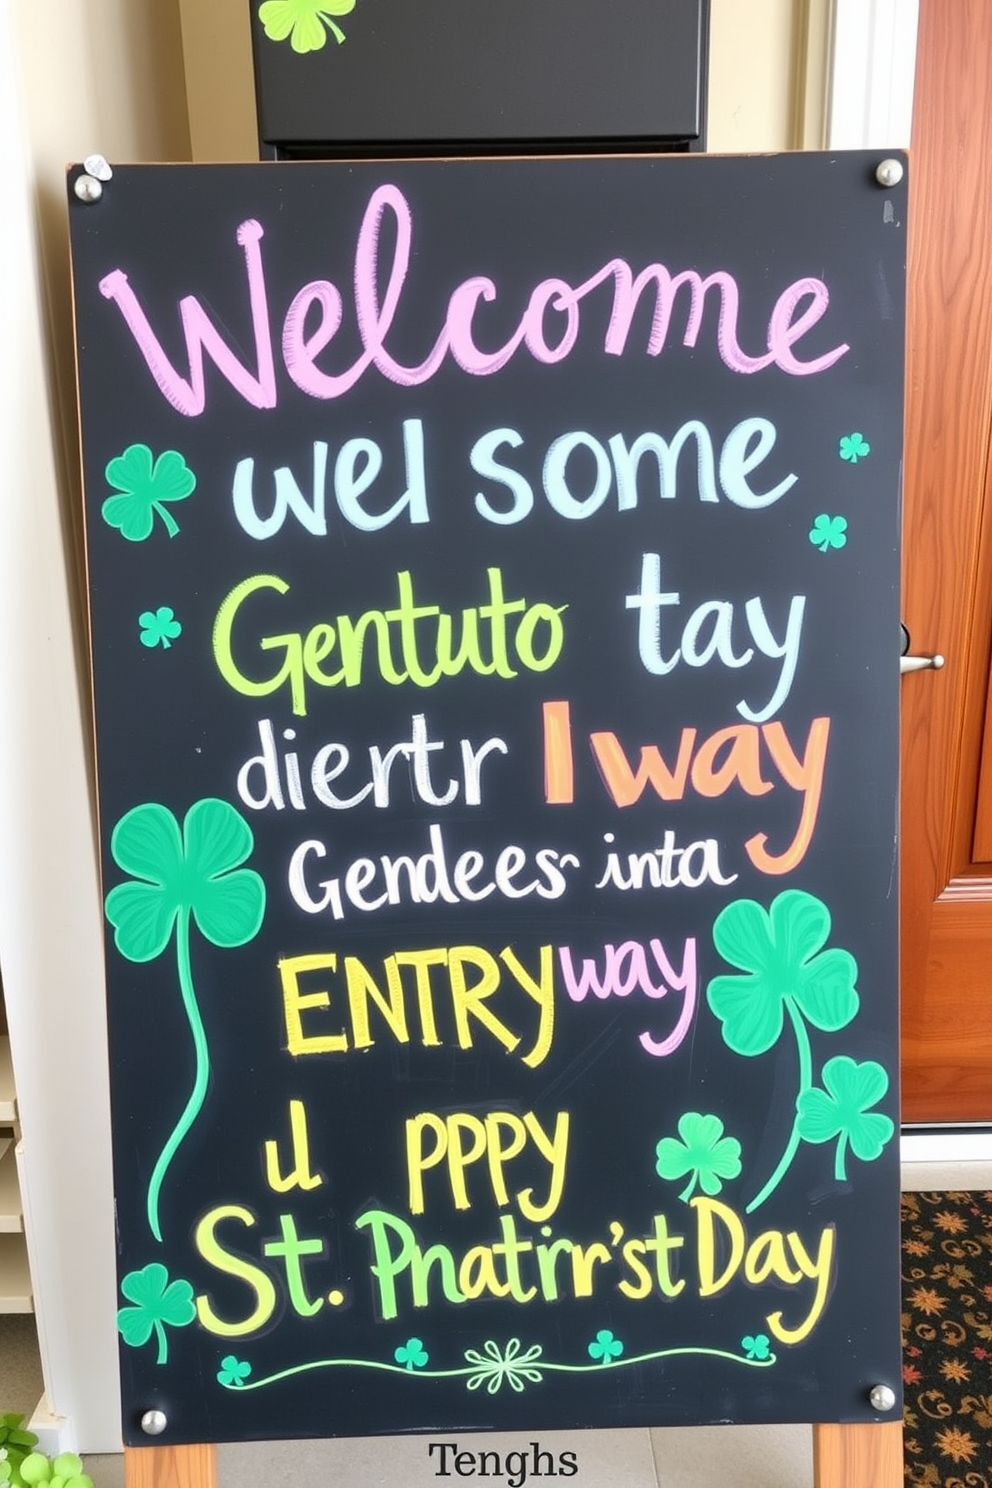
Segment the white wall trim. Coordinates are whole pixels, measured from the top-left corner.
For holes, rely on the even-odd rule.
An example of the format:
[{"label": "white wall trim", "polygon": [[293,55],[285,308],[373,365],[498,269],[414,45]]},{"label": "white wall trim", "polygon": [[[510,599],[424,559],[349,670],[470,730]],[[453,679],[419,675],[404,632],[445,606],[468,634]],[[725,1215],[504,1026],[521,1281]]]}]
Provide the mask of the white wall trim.
[{"label": "white wall trim", "polygon": [[907,148],[910,141],[919,0],[834,0],[834,7],[828,90],[827,148],[832,149]]},{"label": "white wall trim", "polygon": [[45,290],[38,244],[36,183],[25,124],[14,0],[0,0],[0,137],[4,142],[4,219],[0,242],[0,280],[11,288],[5,300],[3,349],[0,358],[0,446],[5,454],[0,497],[0,690],[4,709],[0,745],[0,948],[22,1142],[19,1171],[47,1398],[59,1421],[59,1437],[88,1452],[116,1450],[120,1440],[113,1224],[100,904],[91,804],[69,598],[72,558],[66,546],[55,462],[59,433],[45,361]]}]

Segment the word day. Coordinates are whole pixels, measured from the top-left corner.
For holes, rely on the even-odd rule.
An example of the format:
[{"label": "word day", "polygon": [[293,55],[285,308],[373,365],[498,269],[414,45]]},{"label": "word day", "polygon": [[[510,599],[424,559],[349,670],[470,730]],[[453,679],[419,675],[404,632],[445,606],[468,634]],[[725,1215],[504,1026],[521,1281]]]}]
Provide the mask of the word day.
[{"label": "word day", "polygon": [[[450,360],[469,376],[498,374],[522,348],[537,362],[551,366],[568,358],[579,341],[584,300],[593,296],[596,339],[609,357],[625,355],[641,297],[653,294],[653,309],[644,353],[657,358],[665,349],[678,296],[688,299],[682,345],[695,348],[703,328],[707,298],[714,290],[719,303],[715,340],[720,359],[734,374],[753,375],[774,366],[789,376],[806,377],[826,371],[850,351],[843,342],[805,360],[796,353],[799,343],[824,317],[831,301],[828,286],[816,276],[799,277],[778,293],[768,318],[764,349],[751,354],[738,343],[739,287],[732,273],[719,269],[704,278],[692,268],[673,273],[662,263],[651,263],[636,274],[623,258],[613,258],[577,286],[554,276],[537,283],[513,333],[500,347],[479,346],[475,321],[485,321],[482,307],[498,300],[498,285],[486,275],[472,275],[452,289],[435,344],[418,365],[402,365],[385,345],[400,306],[411,260],[414,218],[401,188],[383,183],[372,192],[359,231],[353,269],[355,324],[363,349],[350,367],[333,372],[324,355],[344,323],[343,297],[335,284],[325,279],[310,281],[295,294],[283,318],[281,345],[284,367],[293,385],[311,398],[330,401],[346,394],[374,367],[387,380],[405,387],[423,386]],[[265,229],[256,219],[246,219],[235,232],[243,251],[255,355],[255,371],[240,362],[198,299],[188,294],[177,303],[188,363],[186,375],[174,366],[121,267],[99,279],[100,295],[117,306],[161,394],[182,416],[197,417],[206,409],[205,353],[239,396],[256,409],[275,409],[279,399],[268,291],[261,245]],[[387,215],[391,220],[386,236],[388,261],[380,261],[380,238]],[[549,339],[546,323],[549,311],[558,319]]]},{"label": "word day", "polygon": [[[769,1286],[778,1305],[763,1317],[769,1333],[785,1345],[799,1344],[815,1329],[829,1298],[836,1270],[836,1234],[829,1224],[809,1241],[796,1229],[749,1232],[744,1218],[723,1202],[696,1196],[688,1202],[687,1226],[677,1230],[666,1213],[654,1213],[648,1227],[629,1229],[614,1218],[600,1238],[583,1240],[555,1233],[550,1224],[540,1224],[535,1235],[523,1230],[512,1212],[499,1217],[499,1237],[457,1252],[448,1244],[423,1242],[406,1218],[379,1208],[365,1209],[353,1222],[355,1230],[366,1235],[370,1249],[370,1273],[378,1316],[384,1323],[440,1302],[460,1306],[480,1298],[511,1299],[518,1304],[566,1302],[615,1292],[631,1301],[711,1299],[739,1286],[753,1291]],[[345,1304],[348,1296],[339,1283],[330,1288],[318,1267],[339,1269],[327,1236],[302,1233],[293,1213],[279,1213],[280,1239],[258,1241],[259,1215],[243,1204],[217,1204],[200,1218],[193,1232],[194,1248],[209,1269],[245,1286],[241,1308],[226,1292],[223,1313],[208,1289],[195,1297],[199,1325],[216,1336],[245,1338],[262,1331],[286,1304],[302,1319],[314,1319]],[[248,1259],[251,1238],[256,1238],[263,1265]],[[272,1232],[268,1217],[260,1233]]]},{"label": "word day", "polygon": [[684,939],[679,959],[658,937],[646,943],[631,941],[606,945],[592,957],[545,943],[529,965],[510,944],[495,953],[482,946],[469,944],[394,951],[382,959],[381,970],[359,955],[327,951],[284,957],[278,964],[286,1047],[291,1056],[342,1055],[388,1043],[467,1049],[496,1045],[531,1069],[541,1066],[552,1050],[558,1003],[582,1003],[590,990],[596,1001],[641,994],[657,1005],[664,1002],[669,1031],[659,1038],[646,1031],[638,1037],[643,1050],[658,1057],[674,1053],[688,1033],[698,1002],[699,983],[695,938]]}]

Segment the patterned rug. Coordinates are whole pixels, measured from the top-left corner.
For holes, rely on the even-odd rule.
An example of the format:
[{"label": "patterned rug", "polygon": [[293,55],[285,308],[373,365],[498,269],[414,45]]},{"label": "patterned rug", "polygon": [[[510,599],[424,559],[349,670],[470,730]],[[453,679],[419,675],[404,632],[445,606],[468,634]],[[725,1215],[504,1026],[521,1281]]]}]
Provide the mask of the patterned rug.
[{"label": "patterned rug", "polygon": [[925,1488],[992,1488],[992,1192],[910,1192],[902,1195],[902,1313],[905,1399],[905,1482]]}]

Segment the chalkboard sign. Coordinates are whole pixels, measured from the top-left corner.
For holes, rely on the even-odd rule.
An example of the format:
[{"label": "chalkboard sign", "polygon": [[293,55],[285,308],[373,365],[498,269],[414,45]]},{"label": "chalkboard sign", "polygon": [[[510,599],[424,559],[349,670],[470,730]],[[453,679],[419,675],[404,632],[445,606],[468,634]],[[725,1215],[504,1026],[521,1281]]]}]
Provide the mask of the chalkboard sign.
[{"label": "chalkboard sign", "polygon": [[734,159],[697,157],[118,168],[96,203],[70,198],[80,369],[111,1046],[125,1430],[159,1406],[171,1440],[742,1421],[871,1420],[870,1387],[898,1381],[896,891],[897,585],[905,192],[877,186],[873,157],[855,154]]},{"label": "chalkboard sign", "polygon": [[422,153],[432,148],[551,146],[589,148],[670,141],[684,148],[702,135],[708,0],[569,0],[504,0],[498,5],[452,0],[328,0],[318,8],[313,0],[250,0],[260,140],[284,156],[350,154],[364,148],[393,151],[398,140]]}]

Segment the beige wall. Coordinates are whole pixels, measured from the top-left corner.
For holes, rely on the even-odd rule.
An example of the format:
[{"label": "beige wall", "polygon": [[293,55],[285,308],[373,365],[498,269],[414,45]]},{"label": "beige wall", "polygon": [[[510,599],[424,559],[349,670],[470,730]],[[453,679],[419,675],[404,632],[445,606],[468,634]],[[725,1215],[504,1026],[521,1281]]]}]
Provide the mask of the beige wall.
[{"label": "beige wall", "polygon": [[825,143],[826,79],[832,5],[829,0],[711,0],[711,25],[708,147],[713,153],[758,152],[803,148],[822,148]]}]

